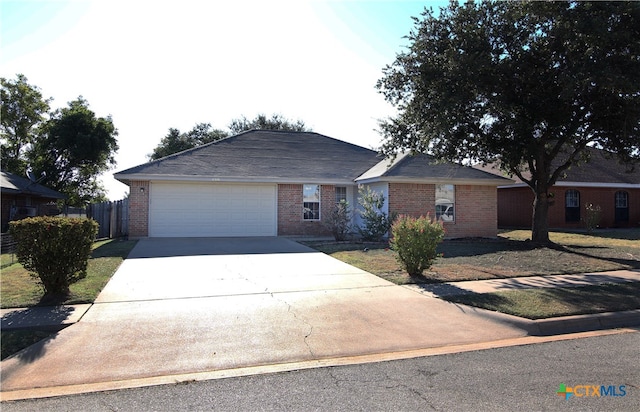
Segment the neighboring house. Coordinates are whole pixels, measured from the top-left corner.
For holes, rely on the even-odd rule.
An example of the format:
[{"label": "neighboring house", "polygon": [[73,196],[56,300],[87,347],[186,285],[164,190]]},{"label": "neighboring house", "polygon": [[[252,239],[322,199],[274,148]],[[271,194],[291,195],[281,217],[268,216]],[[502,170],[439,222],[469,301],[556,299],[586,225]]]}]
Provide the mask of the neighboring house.
[{"label": "neighboring house", "polygon": [[[599,227],[629,227],[640,226],[640,169],[637,165],[634,172],[606,152],[593,148],[588,148],[590,159],[588,163],[574,166],[567,170],[550,191],[551,195],[548,222],[550,228],[576,228],[585,226],[586,206],[591,205],[600,208]],[[498,223],[500,227],[531,227],[534,195],[531,188],[518,179],[515,184],[498,186]]]},{"label": "neighboring house", "polygon": [[61,193],[30,180],[11,173],[2,171],[0,172],[1,210],[1,222],[2,232],[6,232],[8,228],[8,222],[12,220],[18,220],[26,217],[35,216],[57,214],[56,201],[66,197]]},{"label": "neighboring house", "polygon": [[315,133],[257,130],[252,130],[116,173],[114,178],[130,186],[129,235],[135,237],[283,236],[318,236],[331,234],[323,224],[324,219],[340,200],[347,200],[353,207],[357,205],[358,185],[363,184],[385,194],[385,210],[402,214],[443,216],[448,237],[494,237],[497,233],[497,187],[511,180],[471,168],[449,163],[436,163],[428,156],[399,156],[392,162],[382,160],[375,151]]}]

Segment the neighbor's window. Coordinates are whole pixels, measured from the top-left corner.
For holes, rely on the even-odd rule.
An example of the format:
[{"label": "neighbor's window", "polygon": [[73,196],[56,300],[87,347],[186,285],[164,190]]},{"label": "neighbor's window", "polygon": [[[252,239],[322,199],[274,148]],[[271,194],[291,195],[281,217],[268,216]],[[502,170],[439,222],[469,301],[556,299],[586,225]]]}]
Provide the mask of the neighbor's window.
[{"label": "neighbor's window", "polygon": [[436,209],[436,220],[441,220],[445,222],[453,222],[455,219],[455,185],[436,185],[435,189]]},{"label": "neighbor's window", "polygon": [[345,187],[340,187],[336,186],[335,189],[336,200],[336,204],[340,204],[343,201],[347,202],[347,188]]},{"label": "neighbor's window", "polygon": [[580,222],[580,195],[579,191],[575,190],[567,190],[565,193],[565,222]]},{"label": "neighbor's window", "polygon": [[628,192],[624,191],[617,191],[615,194],[615,222],[629,222],[629,211]]},{"label": "neighbor's window", "polygon": [[320,220],[320,185],[310,184],[304,184],[303,187],[303,220]]}]

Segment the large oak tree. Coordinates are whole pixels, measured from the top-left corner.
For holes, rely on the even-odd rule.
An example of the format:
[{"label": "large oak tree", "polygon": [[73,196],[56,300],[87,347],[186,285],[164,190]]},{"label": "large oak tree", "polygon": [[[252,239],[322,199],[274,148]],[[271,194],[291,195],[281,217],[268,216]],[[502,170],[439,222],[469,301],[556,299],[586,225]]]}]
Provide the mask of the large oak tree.
[{"label": "large oak tree", "polygon": [[397,115],[380,122],[380,130],[385,139],[381,150],[389,156],[402,150],[430,153],[444,160],[495,162],[507,173],[517,176],[529,185],[535,194],[532,222],[532,241],[549,242],[547,222],[549,190],[568,168],[588,161],[587,146],[598,147],[630,164],[640,159],[640,2],[469,2],[463,5],[453,1],[438,14],[426,9],[408,36],[409,44],[384,71],[376,87],[397,110]]}]

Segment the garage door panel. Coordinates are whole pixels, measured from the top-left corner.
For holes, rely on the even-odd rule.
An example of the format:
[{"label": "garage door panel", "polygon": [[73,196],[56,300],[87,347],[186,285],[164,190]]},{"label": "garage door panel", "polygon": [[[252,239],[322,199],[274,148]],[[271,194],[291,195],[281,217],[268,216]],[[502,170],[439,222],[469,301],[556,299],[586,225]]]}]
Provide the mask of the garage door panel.
[{"label": "garage door panel", "polygon": [[274,236],[276,232],[276,185],[235,185],[221,184],[153,183],[150,190],[151,200],[150,204],[149,229],[150,236],[158,237],[221,236]]}]

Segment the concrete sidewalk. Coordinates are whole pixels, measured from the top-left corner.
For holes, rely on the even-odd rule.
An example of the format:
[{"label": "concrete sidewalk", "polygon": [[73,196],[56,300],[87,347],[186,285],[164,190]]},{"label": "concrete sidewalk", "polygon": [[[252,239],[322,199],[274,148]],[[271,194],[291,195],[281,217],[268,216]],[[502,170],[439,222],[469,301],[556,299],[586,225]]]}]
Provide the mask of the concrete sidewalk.
[{"label": "concrete sidewalk", "polygon": [[[403,285],[407,288],[432,297],[443,297],[457,294],[478,293],[488,293],[518,289],[568,287],[576,287],[609,283],[640,282],[640,270],[619,270],[615,271],[567,275],[538,276],[485,280],[452,282],[433,284]],[[28,329],[50,330],[55,331],[60,330],[79,321],[90,308],[91,304],[52,306],[22,308],[0,309],[1,330]],[[108,299],[107,294],[101,294],[99,299]],[[597,315],[586,315],[593,317]],[[223,291],[218,292],[223,295]]]},{"label": "concrete sidewalk", "polygon": [[[95,389],[114,382],[137,382],[163,376],[177,376],[214,371],[229,371],[266,365],[296,364],[300,362],[326,362],[331,359],[370,356],[523,338],[541,331],[537,325],[518,318],[454,304],[394,284],[287,239],[260,239],[262,253],[246,254],[242,242],[224,253],[213,253],[219,244],[229,249],[230,242],[220,239],[199,240],[195,246],[192,240],[140,241],[89,309],[83,307],[35,308],[22,311],[3,312],[3,326],[18,327],[39,317],[57,322],[73,322],[72,315],[80,321],[2,362],[2,399],[27,397],[35,387],[52,397],[59,388],[89,385]],[[201,252],[193,257],[188,253],[190,246]]]},{"label": "concrete sidewalk", "polygon": [[436,297],[473,293],[489,293],[519,289],[544,288],[555,288],[576,287],[609,283],[640,282],[640,270],[623,270],[604,272],[564,275],[536,276],[470,281],[451,282],[435,284],[406,285],[415,290]]}]

